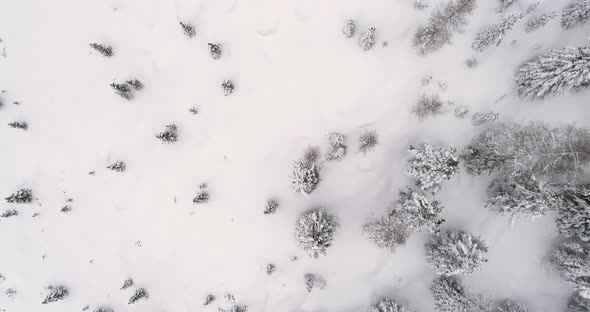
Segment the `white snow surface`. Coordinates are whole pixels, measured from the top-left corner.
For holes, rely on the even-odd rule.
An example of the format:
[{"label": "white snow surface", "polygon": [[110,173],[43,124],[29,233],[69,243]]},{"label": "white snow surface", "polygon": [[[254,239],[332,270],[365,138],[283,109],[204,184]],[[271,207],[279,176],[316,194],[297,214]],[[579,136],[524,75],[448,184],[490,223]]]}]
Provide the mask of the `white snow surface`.
[{"label": "white snow surface", "polygon": [[[520,100],[513,89],[513,75],[518,65],[548,49],[587,43],[590,24],[564,32],[557,18],[533,33],[524,33],[525,22],[519,22],[500,45],[476,54],[469,47],[477,32],[498,20],[497,1],[481,1],[464,32],[453,37],[453,43],[428,57],[419,57],[409,43],[418,24],[425,22],[438,0],[422,11],[414,9],[413,1],[293,0],[0,0],[0,86],[3,105],[0,109],[0,196],[5,197],[22,187],[32,188],[35,199],[31,204],[0,203],[0,209],[16,208],[20,215],[0,220],[0,272],[7,278],[0,286],[0,308],[6,311],[81,311],[84,306],[110,305],[116,311],[165,312],[213,311],[231,305],[223,296],[228,292],[254,312],[348,312],[365,311],[382,296],[397,298],[416,312],[434,311],[434,303],[428,288],[435,275],[424,259],[425,233],[414,233],[406,244],[393,253],[373,247],[360,230],[367,218],[381,216],[397,197],[398,189],[412,183],[404,172],[408,146],[425,142],[463,147],[478,130],[467,119],[454,118],[450,104],[442,116],[420,122],[409,110],[422,92],[433,92],[473,111],[499,111],[501,120],[542,120],[552,124],[571,123],[590,128],[589,92],[567,94],[536,102]],[[485,189],[490,177],[473,177],[463,172],[444,184],[437,197],[445,207],[443,228],[458,227],[482,237],[489,247],[488,260],[477,273],[462,278],[465,285],[499,299],[510,298],[541,312],[562,311],[572,289],[544,267],[545,258],[558,240],[553,214],[532,221],[522,219],[511,226],[508,218],[499,217],[484,208]],[[291,161],[300,157],[307,146],[319,146],[324,154],[330,150],[325,134],[336,130],[346,135],[349,152],[343,160],[324,163],[319,187],[307,198],[290,188]],[[321,206],[337,218],[339,228],[327,255],[313,260],[296,246],[294,231],[297,217],[308,209]],[[130,102],[118,97],[108,84],[132,78],[141,79],[145,86]],[[67,285],[71,295],[60,302],[41,305],[46,285]],[[149,291],[150,299],[127,305],[133,289],[119,290],[128,277]],[[369,129],[379,134],[379,145],[367,153],[358,152],[358,136]],[[377,45],[366,52],[357,47],[358,36],[369,27],[376,27]],[[162,145],[154,136],[172,122],[178,126],[179,142]],[[326,279],[328,288],[306,292],[303,275],[315,273]],[[192,199],[206,181],[212,197],[207,204],[193,205]],[[107,59],[88,46],[92,41],[112,45],[115,55]],[[357,21],[356,36],[347,39],[340,30],[348,17]],[[568,2],[544,0],[536,12],[562,9]],[[218,61],[210,58],[207,42],[220,42],[224,53]],[[281,204],[274,215],[263,215],[265,201],[273,197]],[[189,40],[179,27],[179,21],[195,24],[197,35]],[[226,98],[219,84],[227,78],[235,82],[235,92]],[[118,159],[128,163],[123,174],[105,168]],[[5,125],[15,119],[29,122],[26,132]],[[520,0],[507,11],[524,12],[531,0]],[[464,60],[476,56],[480,65],[468,70]],[[207,293],[218,297],[210,306],[201,306]],[[60,212],[68,197],[73,199],[69,214]],[[277,271],[269,277],[265,271],[267,263],[274,263]],[[426,74],[434,77],[427,87],[419,83]],[[3,295],[8,287],[17,291],[13,298]],[[449,86],[445,92],[435,82],[441,80]],[[187,111],[193,106],[200,108],[196,116]]]}]

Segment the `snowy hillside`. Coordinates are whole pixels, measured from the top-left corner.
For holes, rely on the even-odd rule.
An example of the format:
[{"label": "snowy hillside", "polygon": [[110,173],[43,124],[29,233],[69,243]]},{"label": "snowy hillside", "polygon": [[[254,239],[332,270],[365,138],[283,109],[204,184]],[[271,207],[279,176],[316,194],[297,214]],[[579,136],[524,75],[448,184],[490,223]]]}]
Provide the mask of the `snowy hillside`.
[{"label": "snowy hillside", "polygon": [[590,311],[590,0],[398,0],[394,1],[230,0],[53,0],[1,0],[0,13],[0,311],[179,312],[363,312]]}]

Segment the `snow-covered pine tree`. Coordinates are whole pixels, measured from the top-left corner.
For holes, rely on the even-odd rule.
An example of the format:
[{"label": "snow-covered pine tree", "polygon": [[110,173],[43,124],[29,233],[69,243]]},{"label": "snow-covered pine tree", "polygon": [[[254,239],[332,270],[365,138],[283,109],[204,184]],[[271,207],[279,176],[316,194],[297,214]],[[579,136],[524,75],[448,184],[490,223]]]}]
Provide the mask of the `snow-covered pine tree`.
[{"label": "snow-covered pine tree", "polygon": [[304,275],[304,281],[306,288],[307,291],[310,292],[315,288],[321,289],[325,289],[327,285],[327,281],[322,277],[318,275],[310,273],[308,273]]},{"label": "snow-covered pine tree", "polygon": [[487,123],[493,122],[497,120],[499,117],[499,113],[492,111],[491,111],[483,113],[484,112],[477,112],[472,115],[472,124],[475,126],[481,126]]},{"label": "snow-covered pine tree", "polygon": [[451,39],[454,33],[463,31],[463,27],[467,24],[467,17],[476,9],[476,0],[447,0],[434,11],[426,23],[419,26],[413,38],[413,45],[417,50],[419,55],[427,55],[435,52],[447,44],[451,44]]},{"label": "snow-covered pine tree", "polygon": [[435,303],[435,310],[438,312],[492,312],[492,300],[482,294],[471,294],[466,290],[457,276],[441,275],[434,279],[430,287]]},{"label": "snow-covered pine tree", "polygon": [[119,172],[124,172],[126,169],[126,163],[122,161],[119,160],[106,167],[108,169]]},{"label": "snow-covered pine tree", "polygon": [[378,136],[376,132],[374,131],[365,131],[359,138],[359,150],[364,153],[365,153],[373,149],[378,143]]},{"label": "snow-covered pine tree", "polygon": [[204,306],[206,306],[213,302],[216,299],[214,295],[210,294],[208,294],[208,296],[207,294],[203,303]]},{"label": "snow-covered pine tree", "polygon": [[440,114],[443,104],[438,95],[433,95],[421,94],[416,104],[411,108],[411,112],[417,116],[420,120],[424,120],[430,117],[434,117]]},{"label": "snow-covered pine tree", "polygon": [[194,26],[190,24],[181,22],[180,21],[180,25],[183,30],[184,33],[189,39],[195,36],[196,35],[196,31]]},{"label": "snow-covered pine tree", "polygon": [[346,155],[347,151],[347,147],[344,143],[345,137],[342,133],[334,132],[328,133],[328,138],[331,149],[326,156],[326,160],[339,160],[343,159]]},{"label": "snow-covered pine tree", "polygon": [[15,121],[8,123],[9,126],[16,129],[27,130],[28,128],[28,123],[24,121]]},{"label": "snow-covered pine tree", "polygon": [[440,226],[445,220],[439,217],[443,207],[438,200],[430,201],[423,193],[407,188],[399,191],[399,198],[395,203],[391,216],[395,217],[407,230],[419,231],[423,229],[433,234],[437,234],[440,230]]},{"label": "snow-covered pine tree", "polygon": [[114,54],[113,51],[112,47],[111,47],[107,45],[96,43],[91,43],[90,46],[92,48],[98,52],[102,55],[106,57],[110,57]]},{"label": "snow-covered pine tree", "polygon": [[572,0],[568,6],[563,10],[561,18],[561,24],[564,29],[569,29],[583,24],[590,20],[590,0]]},{"label": "snow-covered pine tree", "polygon": [[121,288],[119,289],[124,290],[134,285],[134,280],[130,278],[129,278],[125,280]]},{"label": "snow-covered pine tree", "polygon": [[465,231],[456,229],[450,229],[442,232],[438,235],[433,235],[430,241],[425,245],[426,257],[427,262],[436,270],[437,274],[451,275],[458,274],[470,274],[480,269],[481,265],[487,261],[485,254],[489,250],[483,240]]},{"label": "snow-covered pine tree", "polygon": [[394,300],[386,297],[379,299],[379,301],[367,312],[409,312],[406,308],[399,304]]},{"label": "snow-covered pine tree", "polygon": [[550,50],[531,60],[523,64],[518,70],[515,77],[516,87],[519,94],[523,97],[538,99],[561,94],[567,91],[575,91],[590,87],[590,47],[579,47],[567,46],[561,49]]},{"label": "snow-covered pine tree", "polygon": [[11,217],[16,216],[18,215],[18,211],[13,209],[8,209],[4,211],[0,214],[1,219],[2,218],[7,218]]},{"label": "snow-covered pine tree", "polygon": [[207,203],[210,199],[211,196],[208,190],[208,187],[206,183],[202,183],[199,187],[199,191],[195,197],[193,199],[193,203],[196,204],[203,204]]},{"label": "snow-covered pine tree", "polygon": [[510,300],[506,300],[496,309],[500,312],[529,312],[529,311],[526,306],[523,305],[517,302],[515,302]]},{"label": "snow-covered pine tree", "polygon": [[460,105],[455,108],[454,113],[455,117],[462,119],[469,113],[469,109],[466,106]]},{"label": "snow-covered pine tree", "polygon": [[270,263],[271,264],[267,264],[266,269],[266,274],[270,276],[271,275],[275,272],[276,268],[276,266],[274,264]]},{"label": "snow-covered pine tree", "polygon": [[566,188],[561,197],[563,201],[558,210],[558,216],[556,220],[557,227],[560,234],[570,237],[576,237],[583,241],[587,242],[590,241],[590,184],[583,185],[579,185]]},{"label": "snow-covered pine tree", "polygon": [[534,16],[527,21],[526,24],[525,31],[527,32],[531,32],[536,30],[542,27],[548,23],[550,21],[558,15],[553,11],[551,12],[547,12],[537,16]]},{"label": "snow-covered pine tree", "polygon": [[113,308],[112,308],[109,306],[102,305],[104,306],[100,306],[93,311],[96,312],[114,312]]},{"label": "snow-covered pine tree", "polygon": [[308,211],[299,217],[296,226],[296,239],[299,247],[303,249],[311,258],[319,258],[320,255],[325,255],[327,248],[331,246],[332,244],[334,234],[337,228],[337,224],[333,216],[329,214],[322,208],[319,208]]},{"label": "snow-covered pine tree", "polygon": [[448,180],[458,172],[458,168],[459,160],[455,156],[456,148],[450,147],[446,149],[438,148],[426,143],[418,147],[410,146],[409,152],[411,157],[408,160],[408,168],[406,174],[416,179],[416,184],[424,191],[429,191],[436,194],[440,189],[440,183]]},{"label": "snow-covered pine tree", "polygon": [[221,45],[216,43],[208,43],[209,50],[210,54],[213,59],[218,59],[221,57],[222,53]]},{"label": "snow-covered pine tree", "polygon": [[548,261],[550,267],[554,270],[569,284],[579,290],[586,291],[590,291],[590,249],[576,242],[566,242],[553,251]]},{"label": "snow-covered pine tree", "polygon": [[176,125],[174,124],[170,124],[165,126],[165,130],[164,131],[157,134],[156,133],[156,138],[160,139],[163,143],[173,143],[177,141],[178,139],[178,129]]},{"label": "snow-covered pine tree", "polygon": [[221,84],[221,88],[222,86],[224,96],[228,96],[232,94],[233,93],[235,88],[234,83],[230,80],[224,80]]},{"label": "snow-covered pine tree", "polygon": [[414,5],[413,3],[414,8],[418,10],[422,10],[428,7],[429,7],[429,5],[428,0],[414,0]]},{"label": "snow-covered pine tree", "polygon": [[500,4],[498,10],[499,13],[503,12],[512,5],[518,1],[516,0],[499,0]]},{"label": "snow-covered pine tree", "polygon": [[492,45],[499,46],[503,39],[507,31],[513,28],[514,25],[524,16],[521,12],[517,14],[510,14],[502,17],[498,23],[488,26],[477,34],[472,44],[472,49],[478,52],[482,52],[488,48]]},{"label": "snow-covered pine tree", "polygon": [[142,90],[144,86],[142,82],[138,79],[134,78],[134,79],[127,80],[125,83],[136,91]]},{"label": "snow-covered pine tree", "polygon": [[527,8],[525,12],[527,14],[528,14],[537,10],[540,5],[539,1],[534,3],[530,4]]},{"label": "snow-covered pine tree", "polygon": [[7,197],[5,199],[7,203],[28,203],[32,202],[33,198],[32,190],[28,188],[21,188],[14,193]]},{"label": "snow-covered pine tree", "polygon": [[110,84],[111,88],[114,89],[116,94],[127,100],[131,100],[133,97],[131,86],[126,83],[116,83],[114,82]]},{"label": "snow-covered pine tree", "polygon": [[577,128],[571,125],[553,128],[542,122],[532,122],[524,125],[508,122],[491,124],[487,127],[476,137],[472,141],[462,153],[461,157],[469,173],[478,175],[504,169],[506,176],[513,176],[525,173],[537,176],[569,174],[579,172],[583,166],[590,162],[590,132],[586,129]]},{"label": "snow-covered pine tree", "polygon": [[293,169],[291,177],[291,185],[294,190],[304,195],[308,195],[312,193],[317,187],[321,180],[320,177],[320,166],[314,162],[300,161],[293,161]]},{"label": "snow-covered pine tree", "polygon": [[375,45],[375,30],[377,30],[373,27],[369,27],[366,31],[362,33],[360,38],[358,44],[361,49],[365,51],[372,49]]},{"label": "snow-covered pine tree", "polygon": [[279,206],[279,202],[273,199],[270,199],[266,202],[265,207],[264,214],[274,214]]},{"label": "snow-covered pine tree", "polygon": [[347,19],[341,30],[345,37],[349,38],[353,36],[355,32],[356,24],[355,26],[355,21],[352,19]]},{"label": "snow-covered pine tree", "polygon": [[63,286],[53,286],[51,285],[46,288],[50,291],[49,292],[46,296],[42,302],[42,304],[45,304],[54,302],[62,300],[68,296],[69,296],[69,291],[67,287]]},{"label": "snow-covered pine tree", "polygon": [[504,215],[509,215],[513,217],[524,216],[533,218],[545,215],[549,211],[554,210],[557,206],[558,202],[558,196],[553,188],[544,181],[534,176],[524,174],[512,177],[508,176],[498,177],[491,182],[487,189],[488,197],[486,204],[486,208]]},{"label": "snow-covered pine tree", "polygon": [[580,292],[576,292],[571,296],[570,297],[568,301],[566,310],[563,312],[590,312],[590,298],[587,296],[583,296]]},{"label": "snow-covered pine tree", "polygon": [[399,246],[404,245],[411,232],[403,226],[398,219],[390,215],[378,219],[369,221],[363,225],[363,232],[367,234],[370,241],[378,247],[387,249],[393,252]]},{"label": "snow-covered pine tree", "polygon": [[141,300],[145,300],[149,299],[149,294],[145,288],[138,288],[130,298],[128,302],[128,304],[134,304]]}]

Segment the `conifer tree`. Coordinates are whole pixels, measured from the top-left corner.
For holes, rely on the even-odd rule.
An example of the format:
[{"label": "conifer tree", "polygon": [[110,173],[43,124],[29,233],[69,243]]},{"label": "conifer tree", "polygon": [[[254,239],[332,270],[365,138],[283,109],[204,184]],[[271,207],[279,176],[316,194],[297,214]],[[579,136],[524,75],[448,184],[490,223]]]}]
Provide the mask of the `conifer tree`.
[{"label": "conifer tree", "polygon": [[590,249],[575,242],[566,242],[553,251],[549,259],[549,266],[554,270],[569,284],[579,290],[587,292],[590,291]]},{"label": "conifer tree", "polygon": [[433,234],[440,232],[440,225],[445,221],[440,216],[443,207],[438,200],[430,201],[426,196],[420,192],[415,191],[407,187],[405,190],[399,190],[399,198],[395,203],[394,209],[391,213],[391,216],[397,218],[404,227],[410,230],[414,230],[419,231],[423,229]]},{"label": "conifer tree", "polygon": [[590,241],[590,184],[573,186],[566,188],[561,197],[563,200],[558,210],[558,216],[556,220],[557,227],[560,234],[570,237],[576,237],[583,241],[587,242]]},{"label": "conifer tree", "polygon": [[441,149],[425,143],[418,147],[410,146],[409,152],[411,157],[408,160],[408,168],[406,174],[416,179],[416,184],[424,191],[429,191],[436,194],[440,189],[440,183],[448,180],[457,173],[459,161],[455,156],[456,150],[453,146],[446,149]]},{"label": "conifer tree", "polygon": [[324,209],[320,208],[318,209],[310,210],[299,217],[296,226],[296,239],[300,248],[307,252],[310,257],[317,258],[321,255],[325,255],[327,248],[332,245],[333,237],[337,227],[337,224],[333,215],[328,214]]},{"label": "conifer tree", "polygon": [[484,241],[463,230],[454,229],[450,229],[440,233],[438,236],[432,236],[431,240],[425,246],[427,262],[435,269],[438,274],[450,275],[459,274],[469,274],[479,270],[482,264],[486,262],[485,253],[487,253],[488,249]]},{"label": "conifer tree", "polygon": [[523,16],[522,12],[518,14],[510,14],[501,18],[501,20],[496,24],[491,25],[486,28],[482,31],[477,34],[472,44],[473,49],[478,52],[482,52],[488,48],[493,45],[499,46],[503,39],[507,31],[513,28],[513,27]]},{"label": "conifer tree", "polygon": [[572,0],[568,6],[563,10],[561,18],[561,24],[564,29],[569,29],[583,24],[590,20],[590,0]]}]

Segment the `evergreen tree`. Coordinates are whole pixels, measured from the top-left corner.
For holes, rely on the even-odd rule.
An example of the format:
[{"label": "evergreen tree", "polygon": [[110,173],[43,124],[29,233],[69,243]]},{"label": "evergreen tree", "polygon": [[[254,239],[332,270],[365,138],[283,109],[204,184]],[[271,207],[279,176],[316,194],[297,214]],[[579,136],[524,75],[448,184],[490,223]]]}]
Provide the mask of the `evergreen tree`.
[{"label": "evergreen tree", "polygon": [[388,298],[384,297],[386,298],[381,298],[378,303],[373,306],[369,311],[370,312],[408,312],[408,310],[404,307],[396,302],[395,300]]},{"label": "evergreen tree", "polygon": [[455,156],[456,150],[453,146],[446,149],[440,149],[426,143],[419,147],[410,146],[409,152],[411,157],[408,160],[408,168],[406,174],[416,179],[419,187],[424,191],[429,191],[436,194],[440,189],[440,183],[448,180],[457,173],[459,161]]},{"label": "evergreen tree", "polygon": [[463,230],[452,229],[441,232],[438,236],[432,236],[431,240],[425,246],[427,262],[435,269],[438,274],[450,275],[459,274],[470,274],[480,269],[481,265],[488,261],[484,256],[488,249],[484,241]]},{"label": "evergreen tree", "polygon": [[475,126],[481,126],[487,123],[493,122],[497,120],[499,117],[499,113],[492,111],[484,113],[480,112],[477,112],[472,115],[472,124]]},{"label": "evergreen tree", "polygon": [[54,302],[62,300],[68,296],[69,296],[69,291],[67,287],[63,286],[48,286],[49,293],[47,294],[45,298],[42,302],[42,304],[45,304]]},{"label": "evergreen tree", "polygon": [[102,306],[98,307],[98,308],[93,311],[95,312],[114,312],[113,308],[112,308],[109,306]]},{"label": "evergreen tree", "polygon": [[107,170],[108,169],[119,172],[124,172],[126,169],[126,163],[122,161],[117,161],[111,164],[112,165],[107,166]]},{"label": "evergreen tree", "polygon": [[511,215],[512,217],[523,216],[537,217],[545,215],[549,211],[554,210],[558,202],[558,197],[555,191],[545,182],[533,176],[522,175],[512,177],[506,176],[496,178],[488,187],[487,192],[489,197],[486,203],[486,208],[501,214]]},{"label": "evergreen tree", "polygon": [[579,292],[578,292],[574,294],[569,298],[565,312],[590,312],[590,299],[588,296],[584,296]]},{"label": "evergreen tree", "polygon": [[566,189],[562,196],[563,202],[559,207],[558,212],[558,216],[556,220],[558,231],[562,234],[568,237],[576,237],[586,242],[590,241],[590,184],[573,186]]},{"label": "evergreen tree", "polygon": [[270,199],[266,202],[265,207],[264,214],[274,214],[279,205],[278,201],[277,201],[273,199]]},{"label": "evergreen tree", "polygon": [[180,25],[183,30],[184,33],[189,39],[195,36],[196,35],[196,31],[194,26],[190,24],[181,22],[180,21]]},{"label": "evergreen tree", "polygon": [[347,19],[344,25],[343,27],[342,25],[342,33],[348,38],[352,37],[354,35],[356,26],[355,23],[355,21],[351,19]]},{"label": "evergreen tree", "polygon": [[564,29],[570,29],[577,26],[581,25],[587,22],[590,18],[590,0],[572,0],[568,6],[563,10],[561,18],[561,24]]},{"label": "evergreen tree", "polygon": [[339,160],[343,159],[346,155],[347,151],[347,147],[345,144],[345,136],[341,133],[336,132],[332,132],[328,134],[328,138],[331,149],[326,156],[326,160]]},{"label": "evergreen tree", "polygon": [[422,94],[419,98],[418,102],[411,108],[412,113],[414,113],[421,121],[430,117],[434,117],[440,114],[443,104],[438,95],[430,95]]},{"label": "evergreen tree", "polygon": [[370,27],[367,31],[363,33],[359,39],[359,40],[358,44],[361,49],[365,51],[369,50],[373,48],[375,44],[375,29],[374,27]]},{"label": "evergreen tree", "polygon": [[509,123],[493,123],[474,138],[461,155],[469,174],[480,174],[489,173],[499,170],[503,170],[507,176],[516,176],[524,173],[533,174],[538,177],[542,175],[554,175],[569,174],[579,172],[584,165],[590,162],[590,131],[569,125],[556,128],[552,128],[542,122],[532,122],[525,125]]},{"label": "evergreen tree", "polygon": [[134,285],[134,280],[130,278],[128,279],[126,279],[123,284],[121,288],[119,289],[124,290]]},{"label": "evergreen tree", "polygon": [[460,118],[458,119],[462,119],[469,113],[469,109],[466,106],[460,105],[455,108],[454,113],[455,117]]},{"label": "evergreen tree", "polygon": [[101,54],[106,57],[110,57],[113,55],[113,51],[112,47],[103,44],[95,43],[91,43],[90,46],[91,47],[95,50]]},{"label": "evergreen tree", "polygon": [[11,127],[16,129],[27,130],[28,128],[28,123],[24,121],[14,121],[7,124]]},{"label": "evergreen tree", "polygon": [[419,26],[413,38],[413,45],[417,50],[419,55],[427,55],[435,52],[447,44],[451,44],[451,39],[454,33],[463,31],[463,27],[467,24],[467,17],[476,9],[476,0],[448,0],[435,10],[428,20],[427,23]]},{"label": "evergreen tree", "polygon": [[16,216],[18,215],[18,211],[13,209],[10,209],[3,211],[0,215],[1,218],[7,218],[11,217]]},{"label": "evergreen tree", "polygon": [[542,13],[541,15],[530,18],[526,23],[525,31],[527,32],[531,32],[536,30],[544,26],[545,25],[550,21],[558,15],[553,11],[551,12]]},{"label": "evergreen tree", "polygon": [[579,47],[567,46],[561,49],[551,50],[542,54],[534,59],[523,64],[518,70],[515,78],[517,91],[522,97],[526,97],[540,99],[550,96],[558,95],[570,90],[574,91],[584,89],[590,87],[590,47]]},{"label": "evergreen tree", "polygon": [[208,294],[205,298],[204,302],[203,303],[204,306],[206,306],[213,302],[216,299],[214,295],[210,294]]},{"label": "evergreen tree", "polygon": [[200,189],[196,196],[193,199],[193,203],[196,204],[204,204],[208,202],[210,198],[210,194],[207,188],[207,184],[204,183],[200,185],[199,188]]},{"label": "evergreen tree", "polygon": [[146,289],[142,288],[138,288],[130,298],[128,302],[128,304],[134,304],[141,300],[145,300],[149,299],[149,294]]},{"label": "evergreen tree", "polygon": [[365,153],[375,148],[375,147],[378,143],[378,136],[376,132],[374,131],[365,131],[359,138],[359,150],[364,153]]},{"label": "evergreen tree", "polygon": [[310,292],[315,288],[324,289],[326,288],[327,284],[326,280],[320,276],[314,274],[308,273],[304,275],[304,281],[306,288],[307,291]]},{"label": "evergreen tree", "polygon": [[7,197],[5,199],[7,203],[20,203],[18,204],[24,203],[28,203],[32,202],[33,199],[32,190],[27,188],[21,188],[14,193]]},{"label": "evergreen tree", "polygon": [[558,273],[569,284],[579,290],[586,291],[590,291],[590,249],[577,243],[568,243],[563,244],[553,251],[549,259],[549,266]]},{"label": "evergreen tree", "polygon": [[164,131],[157,134],[156,133],[156,138],[160,139],[163,143],[173,143],[177,141],[178,139],[178,129],[176,125],[174,124],[170,124],[165,126],[165,130]]},{"label": "evergreen tree", "polygon": [[332,245],[333,237],[337,227],[337,225],[333,215],[328,214],[324,209],[320,208],[318,209],[310,210],[298,218],[296,226],[296,239],[300,248],[307,252],[310,257],[317,258],[321,255],[325,255],[327,248]]},{"label": "evergreen tree", "polygon": [[321,180],[320,177],[320,166],[313,162],[301,161],[293,161],[293,169],[291,179],[291,185],[294,190],[305,195],[309,195],[314,191]]},{"label": "evergreen tree", "polygon": [[513,28],[513,27],[523,16],[522,12],[518,14],[510,14],[506,16],[502,17],[499,23],[491,25],[486,28],[482,31],[477,34],[472,44],[473,49],[478,52],[482,52],[488,48],[492,45],[499,46],[503,39],[507,31]]},{"label": "evergreen tree", "polygon": [[378,247],[387,249],[393,252],[399,246],[404,245],[411,232],[403,226],[398,219],[390,215],[378,219],[372,220],[363,225],[363,232],[367,234],[370,241]]},{"label": "evergreen tree", "polygon": [[432,283],[430,287],[435,303],[435,310],[438,312],[491,312],[492,308],[492,301],[486,296],[482,294],[472,294],[466,290],[457,276],[440,275]]},{"label": "evergreen tree", "polygon": [[228,96],[232,94],[233,93],[235,88],[234,83],[230,80],[224,80],[221,85],[221,88],[222,86],[224,96]]},{"label": "evergreen tree", "polygon": [[516,0],[500,0],[500,5],[498,11],[498,12],[502,12],[506,10],[506,9],[518,1]]},{"label": "evergreen tree", "polygon": [[213,59],[218,59],[220,58],[222,54],[222,50],[220,44],[212,43],[208,43],[209,50],[210,54]]},{"label": "evergreen tree", "polygon": [[498,308],[498,312],[529,312],[529,310],[523,305],[519,303],[509,300],[505,300]]},{"label": "evergreen tree", "polygon": [[114,82],[109,85],[115,90],[115,93],[127,100],[131,100],[133,97],[132,89],[131,86],[126,83],[116,83]]},{"label": "evergreen tree", "polygon": [[419,231],[423,229],[433,234],[440,232],[440,226],[445,220],[439,217],[443,207],[438,200],[431,201],[422,193],[407,188],[404,190],[399,190],[399,198],[395,203],[395,207],[391,214],[393,217],[397,218],[404,227],[410,230],[415,230]]}]

